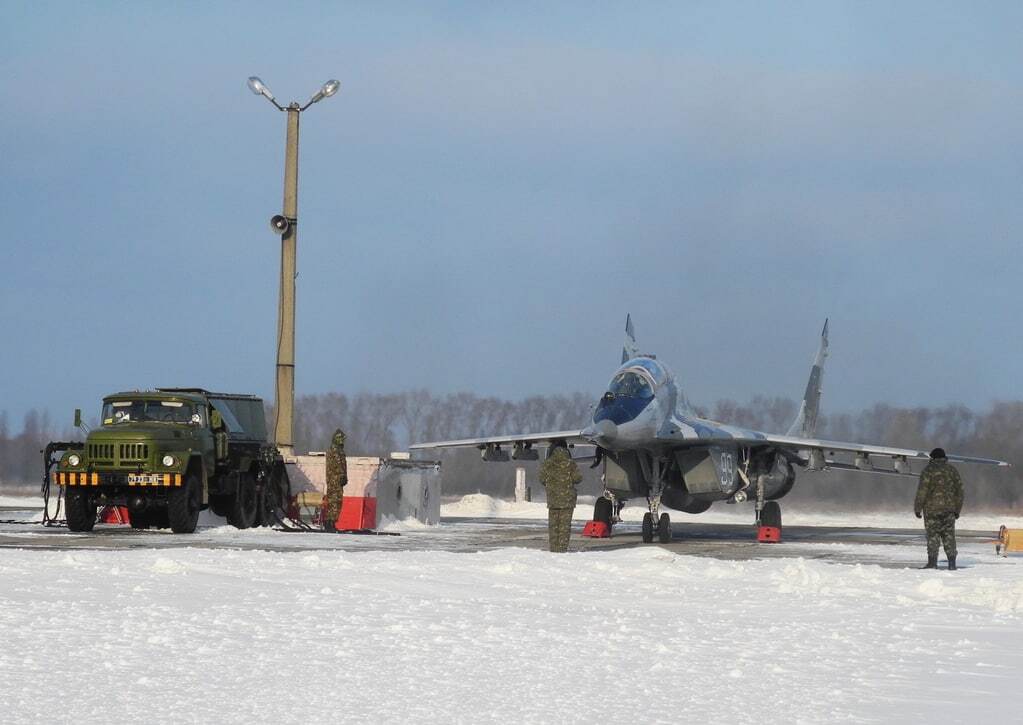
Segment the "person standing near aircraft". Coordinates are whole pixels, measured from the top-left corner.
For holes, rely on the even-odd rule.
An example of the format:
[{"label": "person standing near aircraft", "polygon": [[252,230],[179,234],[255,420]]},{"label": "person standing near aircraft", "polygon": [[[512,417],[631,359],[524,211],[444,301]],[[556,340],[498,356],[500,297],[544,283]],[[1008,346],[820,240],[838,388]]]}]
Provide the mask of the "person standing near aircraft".
[{"label": "person standing near aircraft", "polygon": [[324,530],[334,531],[343,505],[343,489],[347,482],[347,467],[344,447],[345,435],[339,427],[334,434],[326,458],[326,495],[324,521]]},{"label": "person standing near aircraft", "polygon": [[921,473],[915,501],[915,516],[924,518],[928,559],[925,569],[937,569],[939,543],[943,545],[948,562],[948,570],[955,571],[957,551],[955,535],[955,522],[959,517],[963,503],[963,486],[959,473],[947,460],[945,451],[940,447],[932,450],[930,454],[931,460]]},{"label": "person standing near aircraft", "polygon": [[546,489],[549,527],[549,551],[554,552],[567,552],[570,538],[570,530],[572,518],[577,499],[577,486],[583,478],[564,443],[553,445],[539,472],[539,479]]}]

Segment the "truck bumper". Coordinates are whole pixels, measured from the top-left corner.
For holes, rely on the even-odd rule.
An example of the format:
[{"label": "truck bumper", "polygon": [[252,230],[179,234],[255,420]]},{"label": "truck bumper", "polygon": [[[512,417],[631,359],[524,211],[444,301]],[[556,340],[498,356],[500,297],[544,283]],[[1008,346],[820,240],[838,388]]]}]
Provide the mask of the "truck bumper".
[{"label": "truck bumper", "polygon": [[179,473],[135,474],[119,473],[79,472],[58,472],[54,473],[54,482],[62,486],[88,486],[92,487],[107,486],[126,486],[130,488],[163,488],[180,487],[183,482],[183,476]]}]

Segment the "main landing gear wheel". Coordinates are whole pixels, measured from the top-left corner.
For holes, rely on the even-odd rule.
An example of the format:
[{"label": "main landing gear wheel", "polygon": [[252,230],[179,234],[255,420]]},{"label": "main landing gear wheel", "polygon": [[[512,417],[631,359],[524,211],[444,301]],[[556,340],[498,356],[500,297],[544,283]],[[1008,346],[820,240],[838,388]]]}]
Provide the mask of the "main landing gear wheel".
[{"label": "main landing gear wheel", "polygon": [[644,514],[642,525],[642,539],[644,543],[651,543],[653,540],[653,532],[654,526],[652,513],[648,512]]},{"label": "main landing gear wheel", "polygon": [[780,505],[777,501],[767,501],[761,511],[760,524],[761,527],[772,527],[780,530],[782,527],[782,521]]},{"label": "main landing gear wheel", "polygon": [[659,518],[658,529],[658,539],[660,543],[670,543],[672,539],[672,535],[670,519],[669,515],[666,513],[662,513]]},{"label": "main landing gear wheel", "polygon": [[604,496],[600,496],[596,500],[594,507],[593,520],[599,522],[605,523],[610,531],[612,523],[612,502]]}]

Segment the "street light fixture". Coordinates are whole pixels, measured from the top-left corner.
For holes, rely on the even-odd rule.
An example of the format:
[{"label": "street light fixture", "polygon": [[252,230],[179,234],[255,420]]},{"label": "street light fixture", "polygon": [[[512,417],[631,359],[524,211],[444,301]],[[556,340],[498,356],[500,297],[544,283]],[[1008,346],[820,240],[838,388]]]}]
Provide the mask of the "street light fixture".
[{"label": "street light fixture", "polygon": [[293,425],[294,387],[295,305],[296,250],[297,244],[297,194],[299,117],[300,113],[324,98],[336,95],[341,83],[333,79],[326,82],[304,107],[293,101],[285,107],[280,105],[260,78],[253,76],[248,78],[248,87],[253,93],[264,97],[279,110],[287,112],[287,125],[283,209],[283,213],[272,217],[271,228],[282,237],[276,375],[274,441],[285,458],[294,457]]}]

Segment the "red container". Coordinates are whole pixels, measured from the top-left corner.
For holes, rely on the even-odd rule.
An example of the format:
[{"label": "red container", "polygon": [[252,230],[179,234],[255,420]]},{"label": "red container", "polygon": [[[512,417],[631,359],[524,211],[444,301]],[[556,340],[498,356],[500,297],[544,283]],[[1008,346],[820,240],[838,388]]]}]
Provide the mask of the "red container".
[{"label": "red container", "polygon": [[608,526],[604,521],[588,521],[584,526],[582,533],[583,537],[596,538],[610,538],[610,530]]},{"label": "red container", "polygon": [[344,496],[340,514],[335,524],[335,528],[339,530],[352,530],[375,529],[377,524],[377,499],[373,497],[354,497]]}]

